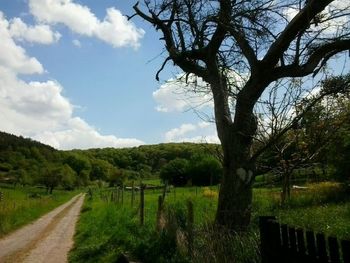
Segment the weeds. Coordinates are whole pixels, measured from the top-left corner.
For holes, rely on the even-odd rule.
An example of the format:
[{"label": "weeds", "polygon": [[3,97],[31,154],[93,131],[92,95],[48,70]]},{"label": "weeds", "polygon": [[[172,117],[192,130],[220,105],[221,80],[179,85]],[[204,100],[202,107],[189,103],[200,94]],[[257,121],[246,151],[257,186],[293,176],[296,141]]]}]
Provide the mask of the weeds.
[{"label": "weeds", "polygon": [[[126,192],[124,198],[124,205],[104,200],[102,195],[94,192],[93,200],[86,200],[80,220],[76,237],[76,246],[70,257],[71,262],[114,262],[119,255],[124,254],[131,255],[142,262],[160,263],[165,262],[204,262],[218,262],[249,263],[259,262],[260,258],[258,229],[257,224],[259,215],[274,215],[283,223],[305,228],[346,239],[350,238],[350,203],[347,198],[346,192],[341,185],[332,183],[317,184],[307,185],[308,189],[298,190],[293,190],[291,201],[285,206],[280,205],[280,188],[262,189],[264,188],[254,189],[252,224],[250,230],[242,235],[212,226],[216,208],[217,197],[204,197],[204,191],[217,193],[216,188],[205,188],[197,192],[197,188],[177,188],[175,192],[167,193],[161,222],[162,230],[156,231],[157,203],[161,191],[147,190],[145,196],[145,225],[140,228],[138,214],[138,203],[136,199],[133,208],[128,200],[131,198],[131,194]],[[190,198],[193,202],[194,213],[193,246],[189,251],[188,218],[186,202]]]},{"label": "weeds", "polygon": [[3,200],[0,204],[0,237],[16,229],[17,228],[34,220],[61,204],[67,201],[78,192],[55,191],[54,194],[50,195],[45,194],[45,190],[32,187],[23,187],[14,189],[2,187],[0,189],[3,194]]}]

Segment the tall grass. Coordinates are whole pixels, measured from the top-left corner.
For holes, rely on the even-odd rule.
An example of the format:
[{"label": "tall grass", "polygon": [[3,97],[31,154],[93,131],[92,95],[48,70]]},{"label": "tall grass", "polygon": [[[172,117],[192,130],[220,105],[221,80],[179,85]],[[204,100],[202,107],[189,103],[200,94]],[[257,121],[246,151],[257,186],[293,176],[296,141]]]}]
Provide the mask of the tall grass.
[{"label": "tall grass", "polygon": [[[280,189],[276,188],[266,189],[254,189],[252,224],[248,232],[242,235],[212,226],[216,210],[218,187],[205,188],[193,187],[172,189],[166,195],[164,216],[168,222],[160,233],[155,232],[158,196],[162,194],[162,190],[146,190],[145,201],[145,225],[141,227],[139,223],[138,197],[139,193],[137,192],[134,207],[131,207],[130,192],[124,192],[124,205],[110,202],[105,198],[101,199],[99,191],[95,193],[92,201],[86,201],[79,223],[76,238],[76,246],[70,256],[71,262],[114,262],[119,255],[125,254],[145,262],[235,262],[239,263],[252,262],[259,262],[260,258],[259,252],[258,215],[276,215],[281,222],[318,231],[341,238],[350,238],[350,202],[342,185],[330,183],[308,185],[306,190],[292,190],[292,199],[284,206],[280,206]],[[193,202],[194,210],[194,241],[191,253],[189,253],[186,235],[187,219],[186,203],[189,199]]]},{"label": "tall grass", "polygon": [[19,187],[15,189],[1,185],[0,190],[3,194],[3,199],[0,203],[0,237],[32,221],[61,204],[67,201],[78,192],[70,192],[57,190],[56,189],[52,195],[47,195],[45,190],[32,187]]}]

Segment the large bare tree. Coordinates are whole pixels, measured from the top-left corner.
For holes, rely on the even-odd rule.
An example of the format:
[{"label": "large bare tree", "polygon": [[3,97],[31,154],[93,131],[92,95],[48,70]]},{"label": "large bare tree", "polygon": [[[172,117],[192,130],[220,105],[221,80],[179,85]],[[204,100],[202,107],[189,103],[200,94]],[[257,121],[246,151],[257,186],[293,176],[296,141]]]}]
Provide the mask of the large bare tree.
[{"label": "large bare tree", "polygon": [[[159,74],[167,62],[171,61],[189,75],[200,77],[207,83],[214,102],[214,113],[218,136],[222,144],[224,173],[220,190],[216,219],[217,223],[237,231],[245,229],[250,222],[252,197],[252,186],[255,174],[255,160],[263,150],[256,149],[256,153],[252,153],[252,142],[257,130],[258,124],[254,109],[259,99],[266,90],[281,79],[315,75],[327,64],[328,60],[337,54],[350,49],[349,1],[315,0],[296,1],[292,0],[152,0],[145,0],[142,4],[136,3],[134,7],[135,14],[151,24],[160,32],[168,55],[156,76],[157,80]],[[244,78],[236,82],[232,77],[236,72]]]}]

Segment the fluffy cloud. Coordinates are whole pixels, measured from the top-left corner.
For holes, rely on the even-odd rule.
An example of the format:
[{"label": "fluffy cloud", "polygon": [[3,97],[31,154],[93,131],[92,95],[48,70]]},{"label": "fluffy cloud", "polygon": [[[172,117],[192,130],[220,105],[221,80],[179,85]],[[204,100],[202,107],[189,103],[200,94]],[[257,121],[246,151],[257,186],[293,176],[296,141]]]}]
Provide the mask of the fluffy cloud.
[{"label": "fluffy cloud", "polygon": [[74,32],[85,36],[96,37],[109,44],[115,47],[131,46],[135,48],[139,47],[139,41],[143,36],[145,32],[141,29],[137,28],[132,22],[128,21],[126,17],[122,15],[120,11],[114,8],[107,9],[106,17],[101,21],[94,15],[88,7],[75,3],[71,0],[29,0],[30,11],[39,21],[52,24],[61,23],[65,25]]},{"label": "fluffy cloud", "polygon": [[165,140],[168,141],[172,141],[176,139],[181,136],[182,136],[191,131],[197,130],[195,129],[197,128],[195,125],[191,124],[182,124],[179,128],[175,128],[167,132],[166,132],[165,136]]},{"label": "fluffy cloud", "polygon": [[41,64],[37,59],[32,57],[28,57],[25,50],[21,47],[16,44],[13,39],[9,30],[9,23],[4,16],[2,12],[0,12],[0,51],[1,49],[0,56],[0,65],[16,73],[26,74],[43,73],[43,68]]},{"label": "fluffy cloud", "polygon": [[[56,81],[51,80],[42,82],[26,82],[19,78],[18,74],[28,74],[41,73],[44,71],[43,67],[37,59],[28,56],[23,48],[14,42],[15,33],[11,35],[11,28],[10,24],[0,11],[0,108],[0,130],[36,139],[60,149],[103,147],[117,147],[136,146],[144,143],[139,140],[131,138],[118,138],[113,135],[103,136],[93,127],[80,118],[74,116],[74,107],[70,101],[62,95],[63,87]],[[34,27],[25,27],[29,29]],[[15,19],[12,21],[20,21]]]},{"label": "fluffy cloud", "polygon": [[[153,92],[153,98],[157,103],[156,110],[162,112],[179,112],[187,110],[193,108],[198,109],[202,109],[209,106],[213,106],[211,94],[203,91],[208,89],[207,85],[202,79],[191,76],[188,81],[188,83],[185,82],[183,74],[179,74],[175,79],[170,79],[165,83],[161,85],[159,89]],[[201,90],[198,92],[193,92],[196,90]]]},{"label": "fluffy cloud", "polygon": [[166,132],[164,136],[165,142],[184,142],[207,143],[220,143],[219,139],[218,139],[214,123],[200,122],[196,124],[182,124],[180,127],[172,129]]},{"label": "fluffy cloud", "polygon": [[118,138],[112,135],[105,136],[100,134],[97,130],[78,117],[73,116],[74,107],[66,97],[62,96],[62,87],[56,81],[36,82],[31,82],[27,83],[17,78],[14,73],[0,66],[0,105],[1,109],[0,118],[0,130],[33,138],[59,149],[66,149],[79,148],[83,149],[97,147],[117,147],[136,146],[144,143],[139,140],[131,138]]},{"label": "fluffy cloud", "polygon": [[[350,9],[350,2],[341,0],[337,0],[329,4],[325,10],[321,13],[323,22],[317,25],[315,29],[318,30],[322,29],[321,37],[330,37],[335,35],[333,34],[339,34],[344,28],[350,26],[350,19],[348,10]],[[298,14],[299,10],[299,6],[292,6],[285,9],[284,12],[288,21],[290,21]]]},{"label": "fluffy cloud", "polygon": [[55,131],[46,131],[35,135],[34,139],[45,142],[51,145],[56,148],[63,149],[72,149],[76,148],[83,149],[93,148],[112,147],[126,147],[137,146],[145,143],[137,139],[129,138],[118,138],[113,135],[108,135],[106,136],[102,135],[89,125],[85,121],[78,117],[68,119],[66,129]]},{"label": "fluffy cloud", "polygon": [[49,26],[47,25],[41,25],[29,26],[23,22],[20,18],[14,18],[10,23],[9,31],[12,37],[18,40],[22,41],[26,41],[34,43],[47,44],[51,44],[58,41],[61,37],[60,33],[56,32],[53,32]]},{"label": "fluffy cloud", "polygon": [[79,47],[81,47],[81,42],[78,40],[76,39],[75,38],[72,42],[74,46]]}]

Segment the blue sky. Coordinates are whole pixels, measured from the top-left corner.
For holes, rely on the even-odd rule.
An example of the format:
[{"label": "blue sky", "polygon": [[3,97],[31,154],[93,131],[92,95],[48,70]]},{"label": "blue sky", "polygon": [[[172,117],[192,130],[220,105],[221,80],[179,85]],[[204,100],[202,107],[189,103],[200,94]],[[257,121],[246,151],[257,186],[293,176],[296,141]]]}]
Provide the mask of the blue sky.
[{"label": "blue sky", "polygon": [[[215,127],[212,121],[212,103],[209,95],[188,93],[184,94],[184,85],[175,81],[182,73],[170,63],[162,72],[160,82],[155,81],[155,75],[165,57],[160,36],[150,25],[136,17],[130,22],[124,17],[133,13],[132,7],[136,0],[0,0],[0,130],[35,139],[59,149],[110,147],[125,147],[166,142],[218,142]],[[334,60],[328,70],[338,71],[349,70],[349,62],[344,56],[342,60]],[[329,24],[325,32],[335,33],[340,26],[349,22],[340,18],[333,24]],[[286,17],[289,21],[296,13],[294,8],[286,9]],[[338,0],[333,3],[342,8],[349,8],[346,2]],[[319,77],[305,83],[311,87]],[[196,112],[190,109],[194,107]]]},{"label": "blue sky", "polygon": [[[155,74],[164,59],[163,45],[154,29],[136,17],[130,23],[120,14],[131,14],[134,1],[116,0],[63,0],[59,1],[41,0],[5,0],[0,2],[0,39],[5,39],[0,46],[0,105],[0,130],[36,139],[60,149],[100,147],[122,147],[173,141],[198,141],[217,142],[215,127],[197,116],[192,110],[188,110],[190,105],[202,104],[203,98],[196,98],[186,102],[184,94],[178,94],[176,85],[166,81],[175,77],[179,72],[177,68],[168,65],[162,73],[160,82],[155,81]],[[209,102],[199,109],[211,115],[212,109]]]}]

